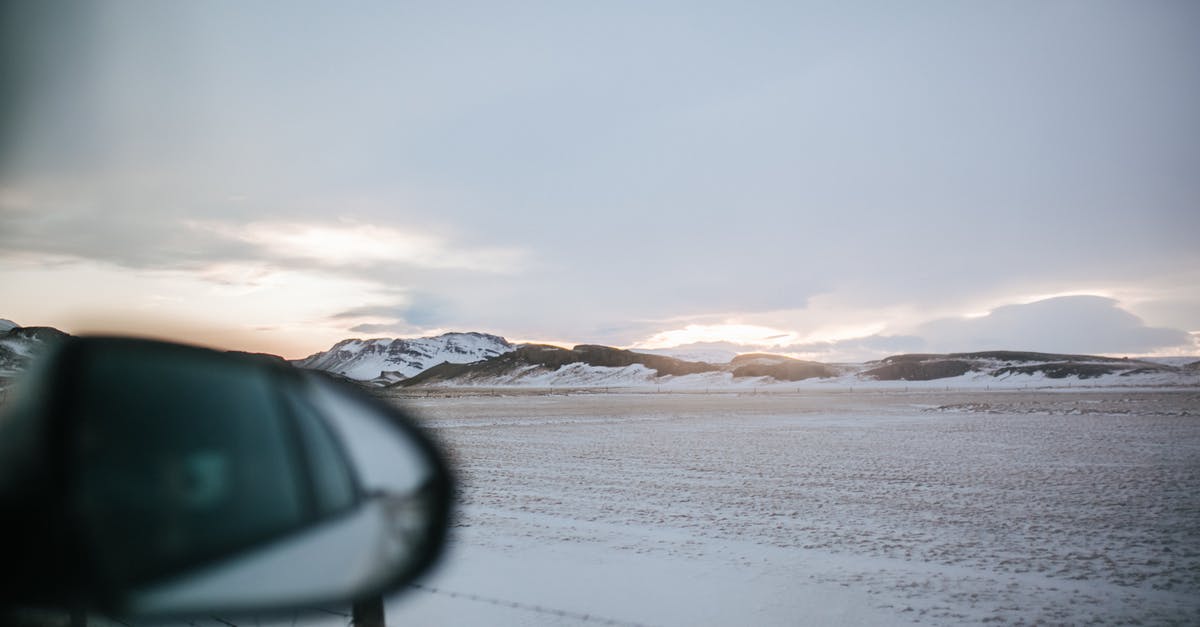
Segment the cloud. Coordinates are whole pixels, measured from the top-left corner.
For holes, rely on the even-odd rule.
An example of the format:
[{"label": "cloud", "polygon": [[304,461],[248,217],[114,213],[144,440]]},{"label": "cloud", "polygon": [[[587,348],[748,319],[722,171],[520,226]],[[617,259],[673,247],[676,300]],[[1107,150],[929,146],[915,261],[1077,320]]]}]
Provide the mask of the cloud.
[{"label": "cloud", "polygon": [[249,243],[188,227],[169,212],[136,212],[102,207],[66,196],[53,195],[17,205],[0,206],[0,250],[7,256],[18,254],[99,261],[135,269],[194,269],[218,262],[257,261],[265,258],[261,251]]},{"label": "cloud", "polygon": [[383,323],[368,323],[360,324],[350,327],[349,331],[356,333],[371,334],[381,334],[386,333],[401,336],[408,336],[434,334],[437,332],[426,329],[401,322]]},{"label": "cloud", "polygon": [[407,305],[375,305],[371,306],[361,306],[339,312],[330,316],[333,319],[348,319],[370,317],[379,317],[395,319],[403,318],[407,310]]},{"label": "cloud", "polygon": [[1078,295],[1052,298],[1025,304],[1016,304],[999,307],[980,317],[939,319],[920,325],[914,333],[926,341],[928,350],[942,352],[1001,349],[1016,349],[1071,353],[1148,353],[1176,347],[1194,351],[1196,347],[1190,335],[1182,330],[1147,326],[1142,319],[1121,308],[1115,299],[1097,296]]},{"label": "cloud", "polygon": [[659,332],[646,340],[635,344],[634,348],[655,349],[701,343],[709,343],[725,341],[745,346],[771,346],[795,339],[797,334],[774,328],[755,325],[726,323],[724,324],[690,324],[683,328]]},{"label": "cloud", "polygon": [[488,273],[511,273],[524,263],[525,252],[516,249],[493,247],[472,247],[454,243],[443,237],[414,230],[354,222],[345,222],[332,224],[278,221],[235,223],[188,221],[185,225],[197,231],[214,233],[228,240],[250,244],[268,256],[283,260],[309,260],[322,266],[339,267],[362,267],[377,264],[396,264],[435,269],[457,269]]},{"label": "cloud", "polygon": [[[208,287],[263,287],[281,269],[372,284],[353,300],[321,298],[301,289],[274,304],[278,319],[318,303],[317,319],[341,325],[433,325],[623,345],[690,324],[738,323],[781,330],[738,340],[820,353],[916,350],[917,325],[1016,293],[1106,289],[1134,308],[1126,286],[1155,285],[1175,294],[1131,310],[1156,326],[1200,330],[1194,275],[1179,269],[1198,267],[1199,195],[1200,77],[1189,60],[1200,57],[1196,3],[1107,3],[1078,20],[1075,3],[1045,3],[1017,12],[995,2],[968,12],[946,4],[915,11],[898,3],[865,17],[854,7],[813,11],[801,3],[768,3],[754,8],[636,16],[620,3],[598,3],[581,31],[578,12],[545,6],[513,16],[500,6],[477,7],[482,19],[461,21],[452,11],[388,3],[368,12],[302,8],[280,13],[251,3],[108,3],[76,13],[21,2],[20,37],[0,38],[16,95],[0,160],[0,272],[19,258],[37,259],[43,272],[59,260],[93,260],[127,269],[200,275]],[[1086,339],[1087,324],[1040,336],[1046,324],[997,311],[989,320],[932,322],[920,336],[952,351],[996,343],[1066,345],[1101,351],[1176,341],[1178,334],[1116,318],[1108,306],[1075,313],[1097,329]],[[452,304],[410,305],[331,320],[328,314],[395,300],[391,290],[433,292]],[[224,314],[240,308],[241,291],[236,298],[200,300],[192,306]],[[129,298],[96,293],[95,304],[123,308]],[[43,311],[64,306],[61,294],[48,294]],[[33,299],[7,286],[8,302]]]},{"label": "cloud", "polygon": [[[660,333],[635,346],[643,349],[670,346],[677,351],[718,350],[734,353],[767,352],[826,362],[855,362],[872,360],[895,354],[918,352],[962,352],[982,350],[1032,350],[1048,352],[1087,354],[1149,354],[1167,351],[1185,354],[1196,352],[1200,345],[1192,335],[1182,330],[1149,326],[1141,319],[1121,307],[1116,299],[1092,295],[1072,295],[1049,298],[1025,304],[1012,304],[998,307],[983,315],[968,317],[942,318],[917,324],[910,332],[889,331],[848,337],[842,336],[824,340],[785,341],[802,336],[797,332],[783,332],[778,336],[772,333],[788,326],[769,327],[749,325],[689,325],[683,329]],[[681,339],[695,339],[691,342],[667,342]]]},{"label": "cloud", "polygon": [[777,347],[774,351],[812,360],[843,362],[867,361],[895,354],[923,351],[928,343],[922,338],[910,335],[872,335],[863,337],[820,342],[809,342]]},{"label": "cloud", "polygon": [[394,284],[405,274],[452,272],[492,275],[517,273],[527,265],[530,256],[524,249],[465,242],[421,227],[398,227],[385,222],[373,223],[350,220],[199,219],[186,211],[137,209],[107,200],[92,200],[59,190],[24,191],[14,188],[0,188],[0,256],[66,260],[98,261],[136,270],[195,270],[217,276],[209,269],[220,266],[255,264],[280,268],[323,271],[371,279],[383,284]]},{"label": "cloud", "polygon": [[440,328],[447,320],[453,307],[447,300],[438,295],[422,291],[405,294],[401,301],[388,304],[363,306],[356,307],[333,314],[329,318],[331,322],[340,323],[358,322],[348,330],[356,332],[367,333],[391,332],[408,335],[424,332],[431,328]]},{"label": "cloud", "polygon": [[[921,337],[872,335],[863,337],[838,340],[781,344],[773,342],[700,341],[672,346],[651,348],[643,344],[635,345],[632,350],[648,350],[674,354],[727,354],[731,355],[760,352],[786,355],[801,359],[830,362],[857,362],[877,359],[888,355],[922,350],[926,343]],[[795,337],[794,333],[786,337]]]}]

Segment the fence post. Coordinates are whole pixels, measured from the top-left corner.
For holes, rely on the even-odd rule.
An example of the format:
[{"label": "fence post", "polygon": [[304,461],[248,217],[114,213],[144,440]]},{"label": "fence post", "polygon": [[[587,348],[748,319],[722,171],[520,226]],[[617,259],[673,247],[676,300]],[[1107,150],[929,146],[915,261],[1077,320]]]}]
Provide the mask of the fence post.
[{"label": "fence post", "polygon": [[385,622],[383,600],[381,594],[377,596],[354,602],[352,609],[352,624],[358,627],[385,627]]}]

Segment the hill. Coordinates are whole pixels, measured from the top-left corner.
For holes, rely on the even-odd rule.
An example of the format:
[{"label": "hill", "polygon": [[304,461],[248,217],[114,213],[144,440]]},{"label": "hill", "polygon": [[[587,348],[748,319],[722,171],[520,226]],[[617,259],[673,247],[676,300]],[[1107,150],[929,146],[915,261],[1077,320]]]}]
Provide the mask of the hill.
[{"label": "hill", "polygon": [[325,371],[362,381],[395,382],[415,375],[443,362],[456,363],[468,363],[497,356],[514,350],[513,345],[503,338],[494,335],[473,332],[469,333],[448,333],[433,337],[405,339],[382,338],[376,339],[349,339],[339,342],[328,350],[292,362],[299,367]]},{"label": "hill", "polygon": [[635,382],[647,382],[660,376],[676,376],[718,371],[722,367],[702,362],[692,362],[659,355],[648,354],[599,345],[580,345],[570,349],[547,345],[525,344],[508,353],[470,364],[442,363],[397,384],[404,387],[432,384],[449,385],[474,384],[581,385],[607,382],[617,385],[625,385]]},{"label": "hill", "polygon": [[1005,378],[1015,375],[1040,375],[1050,379],[1062,379],[1072,377],[1083,380],[1109,375],[1131,376],[1141,374],[1182,373],[1181,368],[1143,360],[1084,355],[1060,354],[1020,351],[986,351],[979,352],[940,354],[907,354],[892,356],[876,362],[869,362],[861,377],[882,381],[926,381],[958,377],[971,373],[981,373],[996,378]]}]

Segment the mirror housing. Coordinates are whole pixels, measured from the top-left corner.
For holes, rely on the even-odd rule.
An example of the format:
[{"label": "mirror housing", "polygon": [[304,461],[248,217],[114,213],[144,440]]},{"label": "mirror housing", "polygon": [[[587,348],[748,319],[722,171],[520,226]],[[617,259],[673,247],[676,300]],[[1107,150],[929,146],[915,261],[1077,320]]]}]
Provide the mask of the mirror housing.
[{"label": "mirror housing", "polygon": [[83,605],[119,616],[158,617],[221,613],[262,613],[327,603],[344,603],[392,591],[426,571],[441,553],[449,524],[453,482],[443,457],[428,436],[403,412],[342,381],[293,367],[278,358],[126,338],[72,338],[37,364],[13,393],[0,420],[0,546],[10,570],[23,573],[21,583],[0,592],[0,605]]}]

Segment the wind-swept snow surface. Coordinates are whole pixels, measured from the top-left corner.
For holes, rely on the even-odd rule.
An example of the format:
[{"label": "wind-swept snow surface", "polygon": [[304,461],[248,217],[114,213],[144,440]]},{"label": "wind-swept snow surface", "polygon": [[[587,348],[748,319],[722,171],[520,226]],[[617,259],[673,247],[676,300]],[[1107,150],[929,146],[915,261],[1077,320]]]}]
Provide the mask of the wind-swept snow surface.
[{"label": "wind-swept snow surface", "polygon": [[1197,624],[1200,612],[1200,392],[1115,392],[960,392],[941,391],[780,394],[681,394],[468,396],[409,400],[450,447],[459,468],[463,506],[450,558],[423,587],[389,604],[389,619],[403,624],[582,625],[607,622],[650,625],[953,624],[991,622],[998,624]]}]

